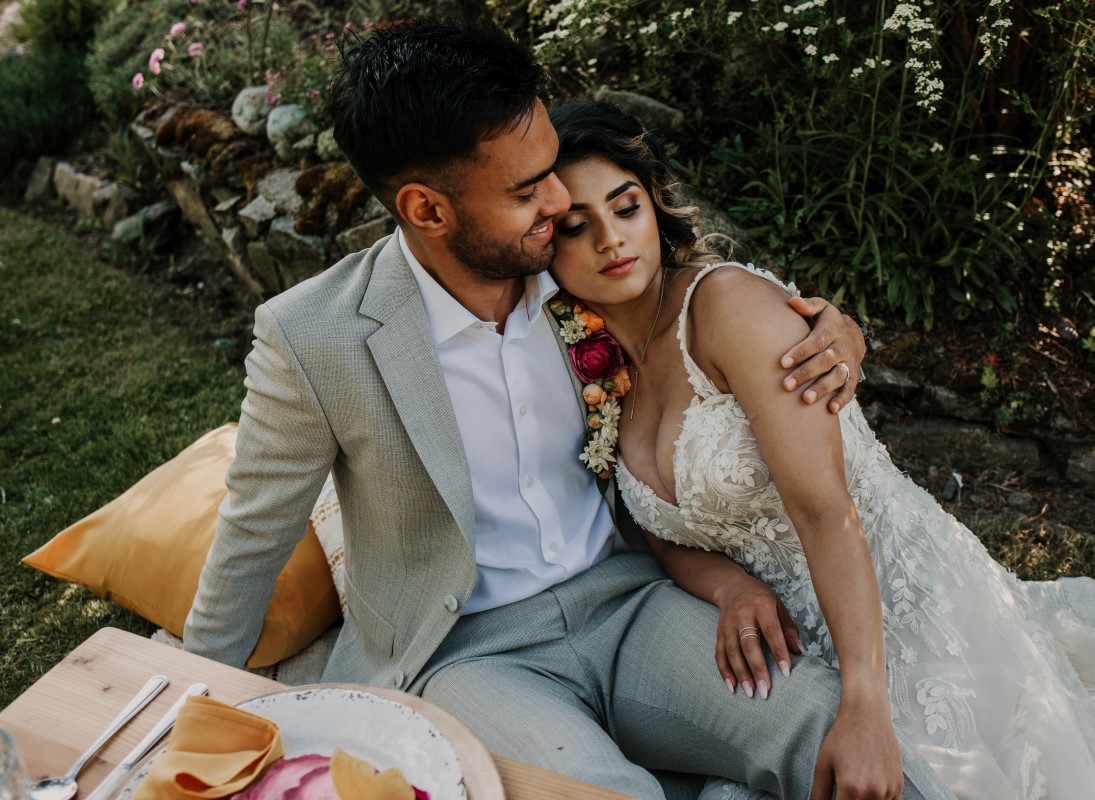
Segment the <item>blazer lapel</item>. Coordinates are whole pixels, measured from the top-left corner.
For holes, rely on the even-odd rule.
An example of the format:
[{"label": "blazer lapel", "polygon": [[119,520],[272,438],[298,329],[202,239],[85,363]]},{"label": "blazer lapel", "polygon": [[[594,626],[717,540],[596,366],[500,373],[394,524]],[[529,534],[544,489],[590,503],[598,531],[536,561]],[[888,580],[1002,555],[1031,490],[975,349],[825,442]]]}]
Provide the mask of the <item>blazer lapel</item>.
[{"label": "blazer lapel", "polygon": [[377,259],[371,279],[359,312],[382,324],[368,339],[367,343],[407,433],[426,470],[454,517],[469,545],[474,550],[475,517],[470,470],[422,300],[413,277],[400,249],[396,235],[392,236]]}]

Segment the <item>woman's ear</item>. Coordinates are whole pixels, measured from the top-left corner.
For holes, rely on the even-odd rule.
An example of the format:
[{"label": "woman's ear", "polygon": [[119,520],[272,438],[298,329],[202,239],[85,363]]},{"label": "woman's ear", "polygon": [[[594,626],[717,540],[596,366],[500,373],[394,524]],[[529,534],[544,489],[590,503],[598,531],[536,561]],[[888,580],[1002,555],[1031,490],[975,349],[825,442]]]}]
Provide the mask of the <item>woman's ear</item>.
[{"label": "woman's ear", "polygon": [[454,207],[446,194],[421,183],[414,182],[403,185],[397,194],[395,204],[400,215],[409,227],[423,236],[436,237],[451,233],[456,217]]}]

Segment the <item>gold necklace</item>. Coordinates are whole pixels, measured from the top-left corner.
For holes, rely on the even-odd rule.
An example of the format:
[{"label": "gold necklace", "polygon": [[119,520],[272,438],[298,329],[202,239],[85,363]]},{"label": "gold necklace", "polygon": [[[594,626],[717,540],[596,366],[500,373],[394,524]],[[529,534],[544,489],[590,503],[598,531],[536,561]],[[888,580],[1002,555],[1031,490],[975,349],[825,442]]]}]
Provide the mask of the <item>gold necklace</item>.
[{"label": "gold necklace", "polygon": [[638,397],[638,386],[640,369],[643,365],[658,322],[663,305],[666,279],[666,270],[663,266],[663,274],[659,294],[659,299],[656,314],[637,364],[633,366],[633,374],[631,391],[632,399],[629,420],[633,419]]}]

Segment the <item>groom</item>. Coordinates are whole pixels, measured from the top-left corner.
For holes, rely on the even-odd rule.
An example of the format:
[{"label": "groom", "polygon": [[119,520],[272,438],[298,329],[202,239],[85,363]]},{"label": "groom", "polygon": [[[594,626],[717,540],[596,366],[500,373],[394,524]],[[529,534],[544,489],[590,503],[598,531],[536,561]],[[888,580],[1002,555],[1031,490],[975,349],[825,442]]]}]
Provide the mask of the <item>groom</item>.
[{"label": "groom", "polygon": [[[527,50],[493,27],[425,21],[378,30],[349,53],[331,95],[336,137],[364,182],[398,219],[400,231],[259,307],[229,491],[184,636],[187,649],[239,667],[254,646],[277,577],[299,539],[326,474],[333,471],[345,529],[347,616],[323,679],[386,685],[416,693],[459,716],[493,751],[646,799],[665,796],[651,770],[725,776],[782,797],[827,796],[833,772],[842,791],[856,783],[861,753],[845,752],[814,779],[815,761],[837,708],[839,683],[835,672],[813,659],[799,658],[789,678],[778,679],[768,700],[730,691],[714,668],[716,609],[679,590],[661,573],[628,519],[613,523],[612,508],[578,458],[585,428],[573,380],[545,304],[557,289],[546,271],[553,255],[551,216],[569,206],[569,196],[553,172],[558,141],[537,96],[544,74]],[[859,362],[863,342],[849,336],[838,311],[825,310],[804,350],[829,349],[797,373],[801,379],[828,369],[833,359]],[[734,585],[742,605],[758,608],[755,625],[777,631],[774,594],[742,572]],[[906,754],[905,798],[946,796],[925,766]],[[817,388],[822,398],[841,382],[843,369]]]}]

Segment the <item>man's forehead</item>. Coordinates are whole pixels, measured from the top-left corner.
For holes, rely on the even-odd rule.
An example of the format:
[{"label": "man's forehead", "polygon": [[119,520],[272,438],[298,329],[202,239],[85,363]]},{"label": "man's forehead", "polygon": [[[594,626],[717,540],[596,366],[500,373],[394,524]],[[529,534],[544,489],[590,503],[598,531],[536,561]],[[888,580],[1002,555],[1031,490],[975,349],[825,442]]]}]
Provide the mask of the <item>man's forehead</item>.
[{"label": "man's forehead", "polygon": [[542,104],[539,100],[530,114],[518,121],[516,125],[497,136],[479,143],[469,174],[497,185],[492,187],[508,191],[517,190],[530,186],[547,176],[552,170],[558,154],[558,138]]}]

